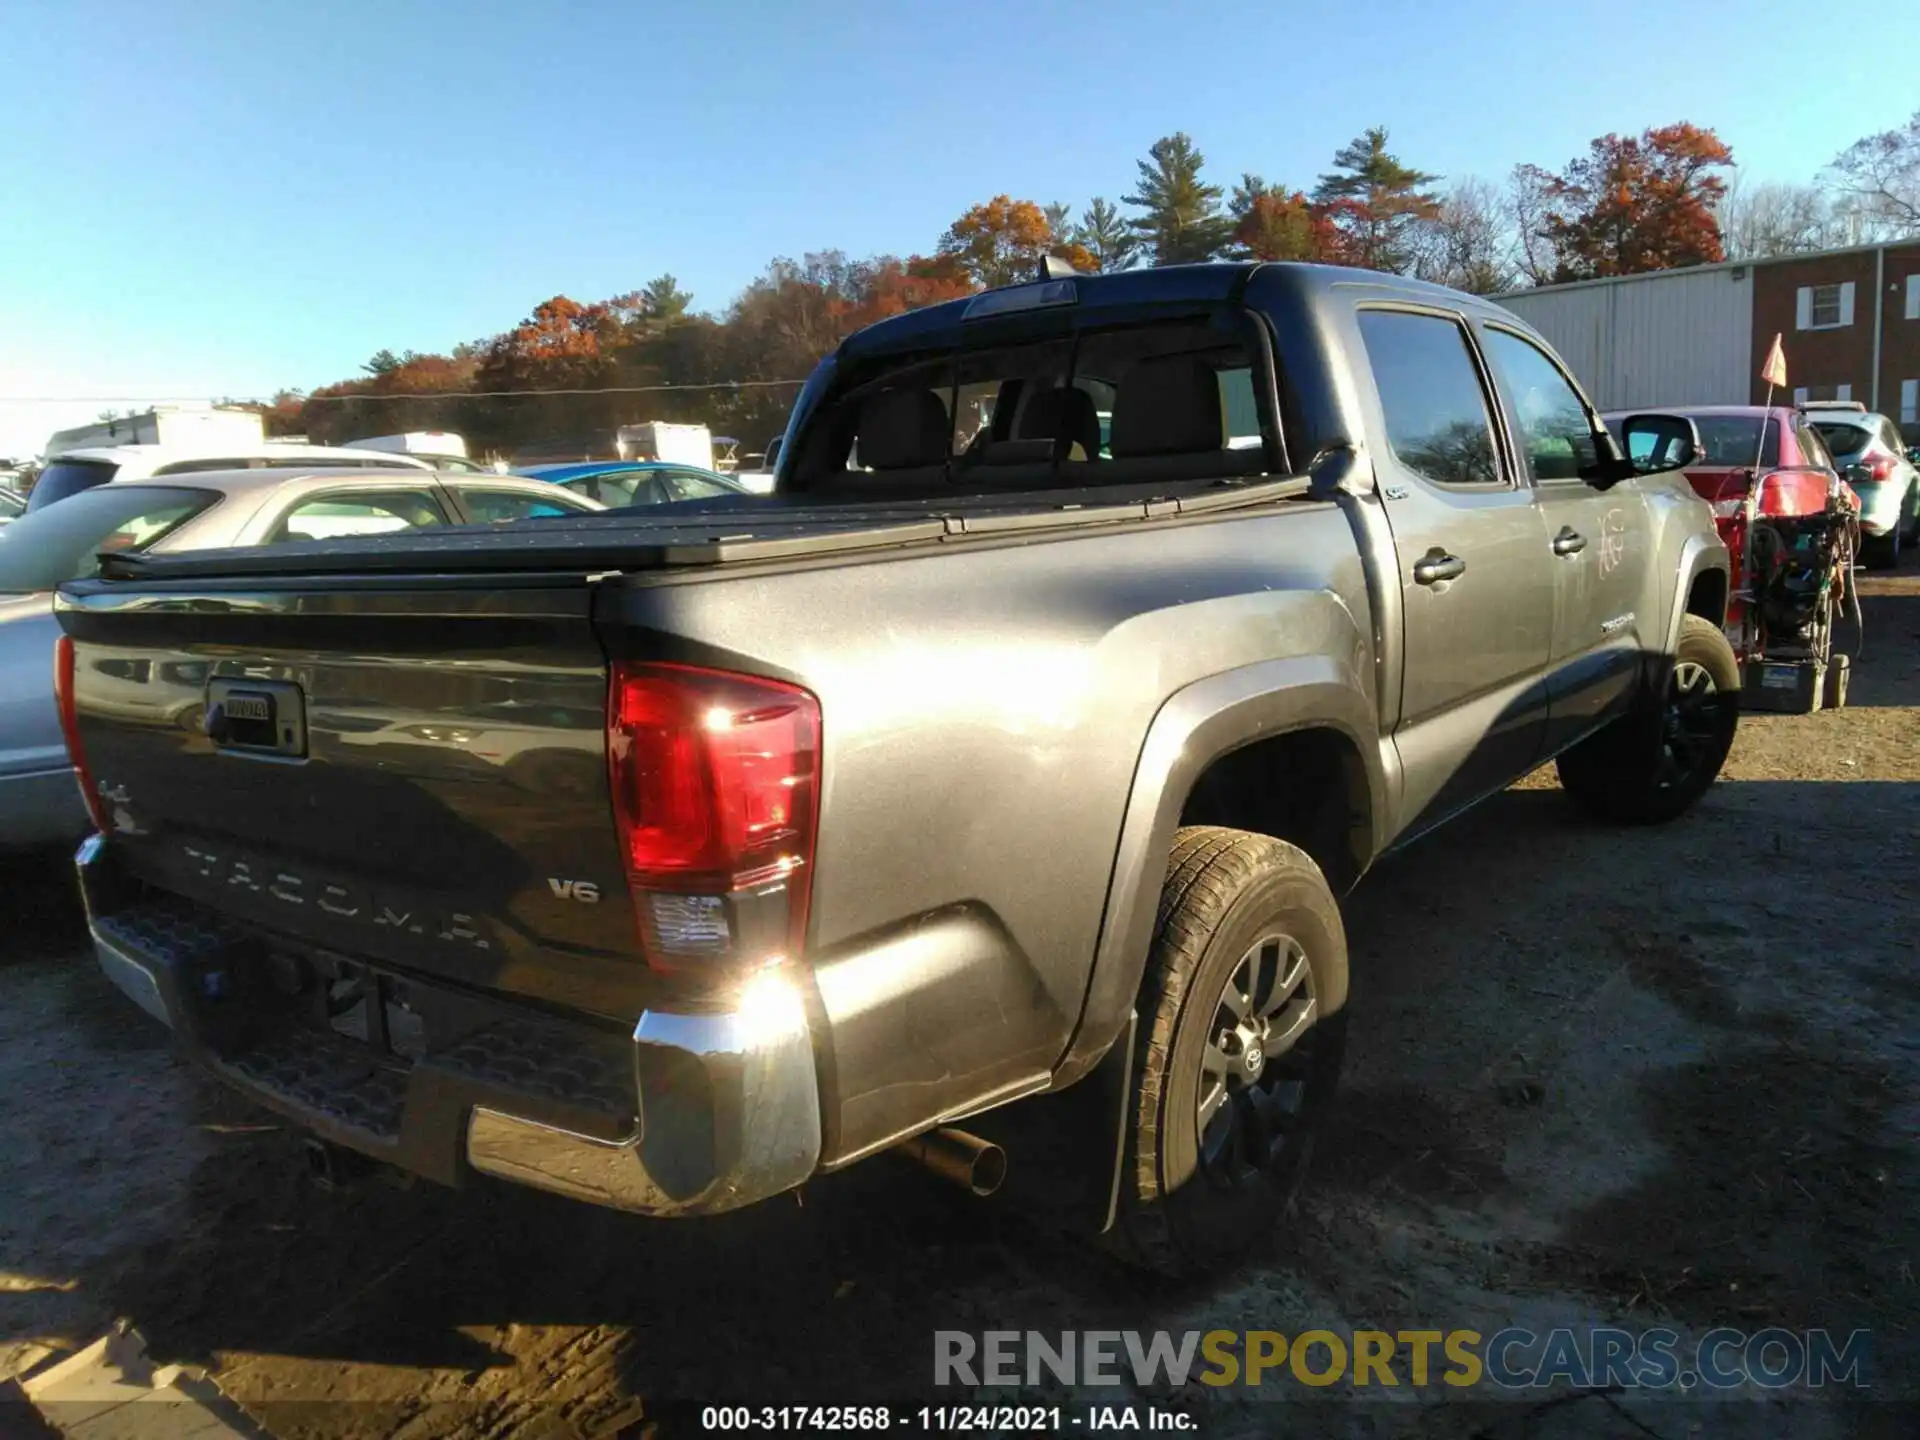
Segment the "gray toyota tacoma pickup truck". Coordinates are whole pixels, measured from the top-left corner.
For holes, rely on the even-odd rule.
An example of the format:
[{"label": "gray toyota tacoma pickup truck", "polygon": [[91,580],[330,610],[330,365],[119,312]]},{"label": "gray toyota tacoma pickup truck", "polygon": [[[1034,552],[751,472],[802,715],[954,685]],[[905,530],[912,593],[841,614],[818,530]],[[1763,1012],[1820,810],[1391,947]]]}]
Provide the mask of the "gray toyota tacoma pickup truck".
[{"label": "gray toyota tacoma pickup truck", "polygon": [[1338,902],[1375,860],[1552,758],[1573,801],[1610,822],[1672,819],[1710,787],[1735,734],[1739,677],[1722,629],[1730,568],[1709,510],[1680,475],[1698,440],[1684,418],[1632,416],[1616,441],[1541,337],[1492,302],[1383,274],[1265,263],[1042,279],[886,320],[849,337],[804,386],[782,443],[775,492],[598,516],[193,554],[116,555],[59,599],[62,714],[98,829],[78,857],[99,959],[110,977],[226,1082],[307,1127],[321,1168],[364,1156],[453,1185],[479,1173],[662,1218],[724,1212],[889,1150],[1087,1226],[1137,1264],[1179,1273],[1220,1265],[1273,1224],[1301,1175],[1340,1067],[1351,972]]}]

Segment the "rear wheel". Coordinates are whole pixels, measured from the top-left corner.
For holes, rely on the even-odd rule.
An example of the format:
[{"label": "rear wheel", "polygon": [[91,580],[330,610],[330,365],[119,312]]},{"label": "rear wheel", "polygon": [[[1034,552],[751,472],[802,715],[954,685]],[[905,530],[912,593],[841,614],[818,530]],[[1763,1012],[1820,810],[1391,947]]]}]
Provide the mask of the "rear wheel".
[{"label": "rear wheel", "polygon": [[1723,632],[1708,619],[1685,615],[1680,640],[1660,693],[1559,757],[1556,766],[1564,790],[1589,814],[1612,823],[1660,823],[1686,812],[1713,783],[1731,748],[1738,722],[1740,678],[1737,661]]},{"label": "rear wheel", "polygon": [[1898,566],[1902,548],[1901,529],[1897,526],[1883,535],[1861,537],[1860,556],[1862,564],[1869,570],[1891,570]]},{"label": "rear wheel", "polygon": [[1272,1229],[1301,1183],[1340,1066],[1344,1045],[1346,949],[1338,906],[1316,863],[1297,847],[1266,836],[1218,827],[1189,827],[1176,837],[1141,999],[1142,1030],[1130,1103],[1128,1153],[1112,1247],[1131,1263],[1172,1275],[1202,1274],[1226,1266]]}]

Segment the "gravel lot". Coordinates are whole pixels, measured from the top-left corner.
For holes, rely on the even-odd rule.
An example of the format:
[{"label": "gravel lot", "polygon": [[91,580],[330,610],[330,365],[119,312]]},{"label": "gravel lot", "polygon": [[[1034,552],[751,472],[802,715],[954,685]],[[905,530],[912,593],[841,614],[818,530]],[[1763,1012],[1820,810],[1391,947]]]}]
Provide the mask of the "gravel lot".
[{"label": "gravel lot", "polygon": [[[621,1432],[664,1396],[722,1402],[898,1396],[928,1381],[934,1329],[1478,1328],[1594,1323],[1869,1328],[1875,1335],[1872,1399],[1920,1398],[1920,1019],[1920,575],[1868,585],[1868,647],[1844,713],[1746,719],[1724,780],[1686,821],[1658,831],[1609,832],[1576,819],[1545,771],[1371,874],[1347,907],[1356,978],[1350,1066],[1338,1123],[1290,1230],[1230,1284],[1160,1291],[990,1205],[966,1201],[890,1160],[862,1166],[783,1201],[708,1223],[653,1226],[526,1192],[387,1188],[325,1196],[303,1179],[295,1135],[193,1074],[85,959],[63,867],[13,863],[0,870],[7,915],[0,950],[0,1379],[37,1344],[79,1345],[121,1316],[139,1325],[157,1358],[200,1363],[276,1437],[594,1435]],[[1286,1380],[1263,1388],[1157,1397],[1205,1416],[1205,1434],[1495,1435],[1914,1434],[1912,1413],[1847,1395],[1814,1403],[1549,1397],[1493,1403],[1432,1390],[1310,1392]]]}]

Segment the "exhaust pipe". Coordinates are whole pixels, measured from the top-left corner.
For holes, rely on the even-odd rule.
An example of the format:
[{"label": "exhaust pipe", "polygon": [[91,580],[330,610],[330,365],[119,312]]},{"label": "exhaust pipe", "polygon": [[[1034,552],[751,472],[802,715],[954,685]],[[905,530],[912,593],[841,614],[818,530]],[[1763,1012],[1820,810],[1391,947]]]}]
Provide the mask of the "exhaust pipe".
[{"label": "exhaust pipe", "polygon": [[958,1129],[946,1127],[923,1134],[895,1147],[899,1152],[940,1177],[962,1186],[976,1196],[987,1197],[998,1191],[1006,1179],[1007,1163],[1004,1150],[998,1145]]}]

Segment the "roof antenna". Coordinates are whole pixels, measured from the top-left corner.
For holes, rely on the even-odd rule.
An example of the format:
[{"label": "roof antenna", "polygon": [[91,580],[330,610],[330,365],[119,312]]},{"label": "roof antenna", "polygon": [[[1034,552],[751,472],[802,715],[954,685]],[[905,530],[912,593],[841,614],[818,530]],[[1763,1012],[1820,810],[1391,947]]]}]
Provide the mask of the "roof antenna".
[{"label": "roof antenna", "polygon": [[1047,254],[1041,259],[1039,279],[1044,281],[1073,278],[1078,273],[1072,264],[1065,258],[1054,254]]}]

